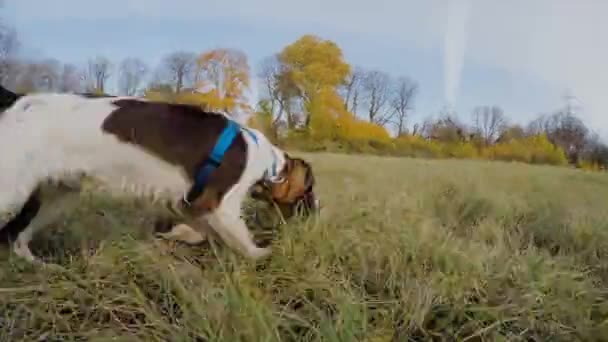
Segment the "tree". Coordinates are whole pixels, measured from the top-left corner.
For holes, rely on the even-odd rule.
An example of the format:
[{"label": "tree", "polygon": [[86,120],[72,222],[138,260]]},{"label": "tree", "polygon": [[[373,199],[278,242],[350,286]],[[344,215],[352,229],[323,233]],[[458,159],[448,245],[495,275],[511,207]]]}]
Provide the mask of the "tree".
[{"label": "tree", "polygon": [[58,90],[63,93],[70,92],[80,92],[84,89],[81,81],[83,80],[83,76],[76,66],[72,64],[64,64],[60,72],[59,79],[59,83]]},{"label": "tree", "polygon": [[390,104],[395,114],[394,123],[396,127],[398,136],[405,133],[405,125],[409,111],[413,108],[413,103],[418,90],[418,84],[412,80],[406,77],[399,77],[396,82],[393,96]]},{"label": "tree", "polygon": [[302,104],[304,120],[304,127],[308,128],[312,119],[311,106],[314,98],[323,92],[325,98],[332,98],[328,92],[337,95],[337,87],[345,84],[351,71],[350,65],[345,61],[341,50],[334,42],[311,35],[304,35],[293,43],[287,46],[279,53],[278,58],[281,65],[281,72],[279,79],[281,90],[289,100],[295,97],[299,99]]},{"label": "tree", "polygon": [[230,113],[237,109],[244,110],[250,112],[251,109],[248,104],[245,92],[250,87],[250,69],[246,54],[239,50],[233,49],[223,48],[209,51],[201,54],[197,60],[196,78],[199,80],[196,83],[196,88],[207,94],[215,98],[217,105],[217,109]]},{"label": "tree", "polygon": [[178,51],[164,57],[161,63],[161,72],[166,75],[165,79],[170,82],[173,86],[175,93],[180,93],[186,85],[188,81],[194,80],[194,73],[196,62],[196,54],[190,52]]},{"label": "tree", "polygon": [[536,119],[529,123],[527,130],[529,134],[545,134],[551,143],[560,147],[565,151],[570,163],[576,163],[579,159],[585,148],[588,138],[589,130],[586,126],[575,114],[573,108],[568,101],[562,108],[550,115],[541,115]]},{"label": "tree", "polygon": [[0,83],[5,84],[10,75],[15,72],[15,68],[17,64],[14,59],[15,55],[19,48],[19,43],[16,30],[7,26],[0,24]]},{"label": "tree", "polygon": [[525,131],[521,126],[516,124],[510,126],[506,125],[498,137],[495,141],[495,143],[508,143],[513,140],[519,140],[525,138],[527,135]]},{"label": "tree", "polygon": [[506,124],[506,121],[503,110],[497,106],[479,106],[474,109],[473,114],[474,132],[480,136],[486,146],[492,144],[499,136],[503,130]]},{"label": "tree", "polygon": [[126,58],[120,63],[119,80],[119,92],[127,96],[134,96],[138,91],[148,71],[148,66],[141,60],[137,58]]},{"label": "tree", "polygon": [[87,78],[89,83],[87,84],[88,91],[94,91],[104,93],[105,89],[106,82],[111,75],[112,64],[108,58],[102,56],[98,56],[94,58],[88,60],[88,71]]},{"label": "tree", "polygon": [[563,111],[560,111],[551,116],[548,125],[548,139],[554,144],[561,147],[566,153],[570,162],[575,163],[577,162],[582,151],[584,150],[587,139],[588,129],[581,120],[571,113]]},{"label": "tree", "polygon": [[445,108],[443,108],[438,119],[434,121],[429,119],[424,123],[422,134],[431,140],[436,140],[442,142],[458,142],[467,141],[470,137],[464,124],[459,121],[456,116],[456,113]]},{"label": "tree", "polygon": [[37,88],[47,91],[55,91],[59,90],[60,86],[60,75],[62,67],[61,63],[55,59],[47,59],[37,64]]},{"label": "tree", "polygon": [[369,109],[367,110],[369,122],[384,126],[391,120],[393,112],[385,110],[389,101],[391,90],[391,78],[387,73],[377,70],[373,70],[365,73],[364,77],[362,79],[362,87],[364,98]]},{"label": "tree", "polygon": [[581,152],[581,157],[585,160],[592,164],[595,164],[605,168],[608,166],[608,146],[600,141],[599,135],[595,133],[591,133],[587,138],[584,149]]},{"label": "tree", "polygon": [[365,76],[365,71],[359,67],[355,67],[354,70],[347,79],[346,84],[343,88],[344,105],[346,110],[353,113],[357,113],[362,84],[363,77]]},{"label": "tree", "polygon": [[281,65],[276,54],[265,58],[259,63],[257,77],[260,79],[263,91],[260,95],[263,97],[262,101],[267,100],[264,104],[264,109],[260,112],[265,112],[266,108],[272,115],[271,127],[276,129],[276,127],[283,117],[284,114],[287,110],[287,117],[288,127],[291,122],[288,102],[289,100],[286,96],[286,92],[281,91],[280,77],[281,69]]}]

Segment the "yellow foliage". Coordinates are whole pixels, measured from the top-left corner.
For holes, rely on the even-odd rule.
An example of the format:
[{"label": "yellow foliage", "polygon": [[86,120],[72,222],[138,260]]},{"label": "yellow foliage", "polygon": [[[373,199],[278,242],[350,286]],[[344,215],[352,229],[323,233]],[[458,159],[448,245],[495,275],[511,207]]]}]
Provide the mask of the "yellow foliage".
[{"label": "yellow foliage", "polygon": [[334,89],[339,85],[344,83],[351,70],[350,65],[345,61],[341,50],[334,42],[327,40],[323,40],[318,37],[311,35],[304,35],[293,43],[285,47],[277,57],[285,69],[281,77],[286,87],[291,87],[297,89],[309,100],[319,92],[328,88]]},{"label": "yellow foliage", "polygon": [[146,90],[144,93],[144,97],[149,100],[152,101],[167,102],[171,101],[168,95],[159,91],[150,90]]},{"label": "yellow foliage", "polygon": [[478,150],[473,143],[465,142],[454,142],[450,143],[446,143],[443,145],[442,154],[443,157],[457,158],[466,159],[473,159],[479,156]]},{"label": "yellow foliage", "polygon": [[601,171],[604,169],[603,168],[599,163],[586,160],[581,160],[577,162],[576,167],[583,170],[592,171]]},{"label": "yellow foliage", "polygon": [[312,140],[322,140],[337,141],[347,143],[353,148],[360,150],[366,149],[368,146],[388,148],[391,144],[391,139],[388,133],[384,127],[371,123],[357,119],[353,114],[345,110],[342,100],[334,91],[326,88],[319,92],[312,100],[307,108],[311,116],[311,121],[309,131],[309,135]]},{"label": "yellow foliage", "polygon": [[437,158],[441,157],[442,153],[442,146],[438,142],[427,140],[420,136],[416,135],[402,135],[395,139],[396,151],[399,155],[414,157]]},{"label": "yellow foliage", "polygon": [[567,160],[566,155],[562,149],[554,145],[547,139],[546,135],[536,135],[520,139],[514,139],[504,143],[500,143],[486,148],[482,151],[482,157],[493,160],[518,161],[522,162],[540,164],[567,165]]},{"label": "yellow foliage", "polygon": [[225,48],[212,50],[201,54],[197,61],[197,72],[196,89],[204,89],[194,94],[193,98],[186,94],[184,101],[191,103],[197,103],[204,104],[208,110],[231,112],[236,109],[252,112],[245,96],[245,91],[250,87],[250,70],[246,54],[239,50]]}]

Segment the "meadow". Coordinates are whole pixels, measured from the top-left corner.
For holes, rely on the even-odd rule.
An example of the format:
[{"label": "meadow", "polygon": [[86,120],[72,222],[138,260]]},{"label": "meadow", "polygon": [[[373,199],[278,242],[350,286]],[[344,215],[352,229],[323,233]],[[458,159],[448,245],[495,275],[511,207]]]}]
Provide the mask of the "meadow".
[{"label": "meadow", "polygon": [[251,263],[217,243],[196,247],[154,239],[151,234],[155,205],[130,199],[112,200],[98,194],[86,194],[78,211],[47,231],[40,233],[31,245],[34,253],[59,266],[41,268],[16,259],[5,247],[0,247],[0,341],[429,341],[608,341],[608,209],[608,176],[569,168],[478,160],[434,160],[320,153],[295,153],[310,159],[315,167],[323,209],[321,218],[291,221],[274,236],[272,258]]}]

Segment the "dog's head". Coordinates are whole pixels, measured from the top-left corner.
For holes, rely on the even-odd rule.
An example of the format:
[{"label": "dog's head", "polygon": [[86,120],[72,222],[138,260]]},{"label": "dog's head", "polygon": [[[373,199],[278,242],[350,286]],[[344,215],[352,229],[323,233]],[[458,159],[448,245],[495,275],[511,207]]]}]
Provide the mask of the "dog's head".
[{"label": "dog's head", "polygon": [[276,203],[285,219],[289,218],[299,213],[304,216],[308,216],[312,214],[317,214],[320,209],[319,201],[314,192],[315,180],[314,174],[311,165],[301,158],[293,158],[284,152],[285,160],[285,165],[279,175],[280,181],[275,182],[263,181],[256,183],[252,190],[252,197]]}]

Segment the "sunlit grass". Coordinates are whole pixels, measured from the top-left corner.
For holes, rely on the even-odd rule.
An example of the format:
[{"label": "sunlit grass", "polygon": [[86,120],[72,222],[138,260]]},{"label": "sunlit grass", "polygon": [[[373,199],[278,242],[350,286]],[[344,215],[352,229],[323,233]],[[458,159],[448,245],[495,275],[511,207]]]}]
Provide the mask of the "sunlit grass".
[{"label": "sunlit grass", "polygon": [[605,261],[608,254],[608,179],[605,175],[552,167],[479,161],[435,160],[308,154],[316,170],[324,214],[317,220],[289,223],[273,241],[273,255],[268,261],[252,263],[222,247],[190,247],[154,240],[150,235],[154,206],[132,201],[112,201],[99,195],[83,199],[83,207],[52,230],[41,233],[31,246],[35,253],[63,267],[41,269],[15,259],[6,249],[0,249],[0,341],[36,341],[42,336],[48,341],[105,341],[115,337],[114,341],[339,341],[475,340],[544,341],[606,340],[608,335],[608,268]]}]

